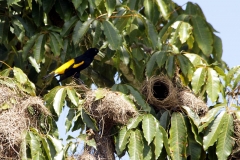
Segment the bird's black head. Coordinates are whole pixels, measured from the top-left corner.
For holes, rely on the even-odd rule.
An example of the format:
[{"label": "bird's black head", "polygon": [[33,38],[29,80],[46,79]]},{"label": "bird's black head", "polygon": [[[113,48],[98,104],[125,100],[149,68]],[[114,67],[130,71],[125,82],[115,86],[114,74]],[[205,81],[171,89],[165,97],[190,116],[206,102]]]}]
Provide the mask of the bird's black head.
[{"label": "bird's black head", "polygon": [[87,50],[86,53],[92,55],[93,56],[98,55],[96,54],[100,51],[96,48],[91,48]]}]

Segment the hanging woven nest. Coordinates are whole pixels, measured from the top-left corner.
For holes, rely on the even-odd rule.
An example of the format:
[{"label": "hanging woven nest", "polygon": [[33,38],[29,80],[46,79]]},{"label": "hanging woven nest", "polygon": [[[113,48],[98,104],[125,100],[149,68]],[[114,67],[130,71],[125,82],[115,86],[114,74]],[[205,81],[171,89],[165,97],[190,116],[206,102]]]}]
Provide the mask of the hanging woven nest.
[{"label": "hanging woven nest", "polygon": [[120,92],[116,92],[105,89],[98,89],[93,91],[87,91],[84,106],[85,110],[91,115],[91,117],[95,119],[99,128],[99,132],[97,131],[94,132],[94,139],[97,145],[97,150],[91,147],[89,148],[91,154],[97,159],[103,159],[114,160],[114,150],[115,150],[113,142],[113,137],[111,133],[112,126],[116,124],[126,124],[130,118],[134,117],[138,114],[137,110],[130,97]]},{"label": "hanging woven nest", "polygon": [[240,157],[240,117],[236,115],[236,113],[233,114],[234,122],[233,120],[234,124],[234,133],[235,145],[233,146],[233,150],[231,156],[232,159],[236,159]]},{"label": "hanging woven nest", "polygon": [[203,116],[208,112],[208,108],[205,102],[199,98],[198,98],[192,93],[187,90],[183,90],[178,93],[179,96],[178,96],[181,106],[184,105],[184,106],[188,106],[190,108],[196,113],[200,116],[202,117]]},{"label": "hanging woven nest", "polygon": [[143,83],[142,92],[142,94],[146,96],[147,102],[155,107],[155,109],[161,110],[162,109],[174,110],[178,109],[179,102],[177,96],[177,89],[174,87],[172,82],[168,77],[164,76],[155,76],[151,78]]},{"label": "hanging woven nest", "polygon": [[0,96],[1,94],[0,101],[0,159],[20,159],[20,149],[21,143],[24,138],[22,134],[27,130],[32,127],[40,129],[39,119],[50,115],[43,103],[41,99],[37,97],[32,97],[25,94],[21,94],[21,91],[18,91],[17,88],[11,89],[4,86],[0,86]]},{"label": "hanging woven nest", "polygon": [[96,160],[96,158],[86,150],[85,150],[82,155],[81,155],[76,159],[81,160]]},{"label": "hanging woven nest", "polygon": [[135,117],[133,116],[137,115],[137,111],[131,100],[125,95],[119,92],[110,91],[106,89],[97,89],[99,90],[88,91],[86,92],[86,96],[85,100],[84,107],[90,114],[92,117],[98,121],[100,120],[109,121],[113,124],[126,124],[130,118]]}]

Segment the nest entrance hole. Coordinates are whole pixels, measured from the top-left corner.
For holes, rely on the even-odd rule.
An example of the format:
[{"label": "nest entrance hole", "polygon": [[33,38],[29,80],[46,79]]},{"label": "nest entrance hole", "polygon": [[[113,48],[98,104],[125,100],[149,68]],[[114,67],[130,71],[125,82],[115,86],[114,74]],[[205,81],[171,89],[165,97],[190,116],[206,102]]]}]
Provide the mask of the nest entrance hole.
[{"label": "nest entrance hole", "polygon": [[156,99],[161,100],[163,100],[168,97],[169,93],[169,87],[164,83],[160,81],[156,81],[153,85],[153,95]]}]

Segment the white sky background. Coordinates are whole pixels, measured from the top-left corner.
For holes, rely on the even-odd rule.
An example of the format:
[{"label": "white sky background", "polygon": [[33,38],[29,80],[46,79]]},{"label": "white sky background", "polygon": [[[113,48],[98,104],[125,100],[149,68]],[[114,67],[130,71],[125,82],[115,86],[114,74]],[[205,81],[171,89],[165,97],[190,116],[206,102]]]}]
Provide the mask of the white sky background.
[{"label": "white sky background", "polygon": [[[231,69],[234,66],[240,65],[240,8],[239,10],[240,5],[240,1],[238,0],[228,0],[230,1],[222,0],[219,1],[215,0],[193,0],[190,2],[196,3],[200,6],[208,22],[220,33],[216,34],[222,39],[223,49],[223,54],[222,58],[228,65]],[[183,4],[186,8],[185,4],[189,1],[183,0],[172,0],[175,2],[179,5],[182,6]]]}]

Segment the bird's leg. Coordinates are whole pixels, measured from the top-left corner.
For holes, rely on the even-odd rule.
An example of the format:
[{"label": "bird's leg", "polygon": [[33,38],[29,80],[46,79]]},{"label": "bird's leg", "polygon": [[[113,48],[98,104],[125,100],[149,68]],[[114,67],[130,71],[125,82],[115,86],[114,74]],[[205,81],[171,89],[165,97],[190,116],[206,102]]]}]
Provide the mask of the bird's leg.
[{"label": "bird's leg", "polygon": [[85,83],[80,79],[80,73],[78,72],[76,72],[73,77],[76,81],[77,83],[77,84],[81,85]]}]

